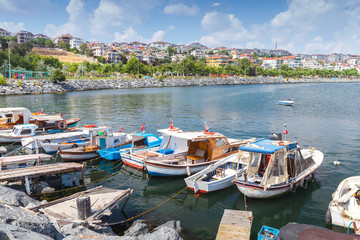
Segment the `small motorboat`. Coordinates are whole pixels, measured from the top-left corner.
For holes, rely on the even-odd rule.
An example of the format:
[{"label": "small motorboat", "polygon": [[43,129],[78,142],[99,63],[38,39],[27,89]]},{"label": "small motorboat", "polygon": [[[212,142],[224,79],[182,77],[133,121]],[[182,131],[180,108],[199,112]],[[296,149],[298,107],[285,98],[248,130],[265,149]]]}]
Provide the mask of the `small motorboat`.
[{"label": "small motorboat", "polygon": [[81,138],[83,139],[77,139],[69,141],[54,143],[50,143],[40,142],[41,147],[45,150],[45,152],[50,154],[55,153],[60,150],[70,149],[71,148],[75,148],[83,146],[90,145],[90,139],[86,137]]},{"label": "small motorboat", "polygon": [[11,143],[20,142],[22,138],[32,137],[36,135],[35,131],[39,127],[33,124],[18,124],[20,125],[15,125],[12,130],[0,130],[0,143]]},{"label": "small motorboat", "polygon": [[295,101],[290,100],[289,98],[288,100],[278,101],[279,106],[280,105],[289,106],[293,106],[294,102]]},{"label": "small motorboat", "polygon": [[358,229],[360,226],[360,176],[354,176],[345,179],[341,182],[336,190],[332,195],[332,201],[330,202],[326,216],[326,223],[330,224],[347,228],[347,227],[354,228],[353,223],[355,223]]},{"label": "small motorboat", "polygon": [[[206,193],[223,189],[234,185],[233,180],[235,179],[237,171],[239,178],[245,172],[246,168],[245,162],[248,157],[243,154],[240,150],[239,153],[223,159],[209,166],[203,170],[190,176],[185,178],[185,182],[189,188],[195,192]],[[237,170],[242,169],[242,172]],[[245,161],[243,160],[245,157]]]},{"label": "small motorboat", "polygon": [[294,194],[298,186],[306,188],[309,181],[313,182],[315,178],[315,172],[322,163],[324,156],[322,152],[314,148],[304,149],[300,149],[297,142],[293,142],[287,141],[262,139],[253,143],[240,146],[241,151],[249,152],[250,156],[248,165],[244,179],[235,179],[234,181],[240,191],[246,196],[252,198],[267,198],[276,197],[291,191]]}]

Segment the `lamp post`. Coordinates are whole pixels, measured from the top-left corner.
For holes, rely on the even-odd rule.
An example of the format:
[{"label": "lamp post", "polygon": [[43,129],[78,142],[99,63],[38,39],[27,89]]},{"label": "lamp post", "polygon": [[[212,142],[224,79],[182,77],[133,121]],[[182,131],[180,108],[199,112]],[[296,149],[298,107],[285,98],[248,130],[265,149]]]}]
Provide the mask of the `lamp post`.
[{"label": "lamp post", "polygon": [[8,49],[9,63],[9,82],[11,79],[11,70],[10,55],[10,42],[12,41],[9,41],[8,44]]}]

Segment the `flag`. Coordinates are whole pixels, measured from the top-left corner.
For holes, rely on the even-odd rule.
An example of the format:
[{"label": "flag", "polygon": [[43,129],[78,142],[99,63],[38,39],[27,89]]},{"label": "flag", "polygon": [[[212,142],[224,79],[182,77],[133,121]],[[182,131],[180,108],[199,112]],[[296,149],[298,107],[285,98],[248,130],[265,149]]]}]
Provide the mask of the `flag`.
[{"label": "flag", "polygon": [[42,107],[41,110],[40,114],[44,114]]},{"label": "flag", "polygon": [[54,112],[52,114],[54,117]]},{"label": "flag", "polygon": [[63,117],[63,115],[64,114],[60,113],[60,117]]},{"label": "flag", "polygon": [[288,133],[287,129],[285,128],[284,132],[282,133],[285,135],[289,134]]},{"label": "flag", "polygon": [[208,132],[208,126],[205,121],[205,132]]},{"label": "flag", "polygon": [[120,129],[120,130],[124,130],[124,129],[121,124]]},{"label": "flag", "polygon": [[143,123],[142,126],[141,131],[144,131],[145,127],[145,123]]}]

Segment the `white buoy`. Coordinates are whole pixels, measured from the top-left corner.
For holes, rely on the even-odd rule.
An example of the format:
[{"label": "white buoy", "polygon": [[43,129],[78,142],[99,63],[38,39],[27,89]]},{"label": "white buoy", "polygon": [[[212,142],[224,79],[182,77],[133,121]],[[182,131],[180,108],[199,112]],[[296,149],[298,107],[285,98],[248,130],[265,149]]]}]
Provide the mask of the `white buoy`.
[{"label": "white buoy", "polygon": [[340,162],[336,160],[332,163],[336,166],[341,164],[340,163]]}]

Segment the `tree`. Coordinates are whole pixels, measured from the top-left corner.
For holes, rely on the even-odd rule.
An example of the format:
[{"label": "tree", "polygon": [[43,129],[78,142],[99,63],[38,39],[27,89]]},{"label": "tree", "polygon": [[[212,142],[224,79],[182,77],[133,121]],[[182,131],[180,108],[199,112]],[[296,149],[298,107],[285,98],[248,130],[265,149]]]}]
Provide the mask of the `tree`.
[{"label": "tree", "polygon": [[70,44],[69,43],[61,42],[59,44],[59,48],[67,51],[70,51]]},{"label": "tree", "polygon": [[126,71],[126,72],[131,74],[135,77],[138,72],[140,71],[140,67],[139,65],[143,63],[140,63],[138,59],[135,57],[133,57],[129,59],[125,67]]},{"label": "tree", "polygon": [[177,53],[177,49],[173,48],[170,46],[169,45],[166,51],[168,52],[169,56],[170,57],[176,54]]},{"label": "tree", "polygon": [[101,63],[103,63],[104,64],[106,60],[105,58],[101,56],[98,56],[96,57],[98,62]]},{"label": "tree", "polygon": [[48,39],[44,41],[46,42],[44,43],[46,48],[50,48],[51,49],[55,47],[55,45],[52,40]]},{"label": "tree", "polygon": [[62,82],[66,80],[66,77],[64,73],[62,72],[60,71],[62,70],[55,70],[52,75],[50,79],[51,82]]},{"label": "tree", "polygon": [[86,43],[82,43],[79,47],[80,51],[81,54],[85,54],[86,51],[88,47]]}]

